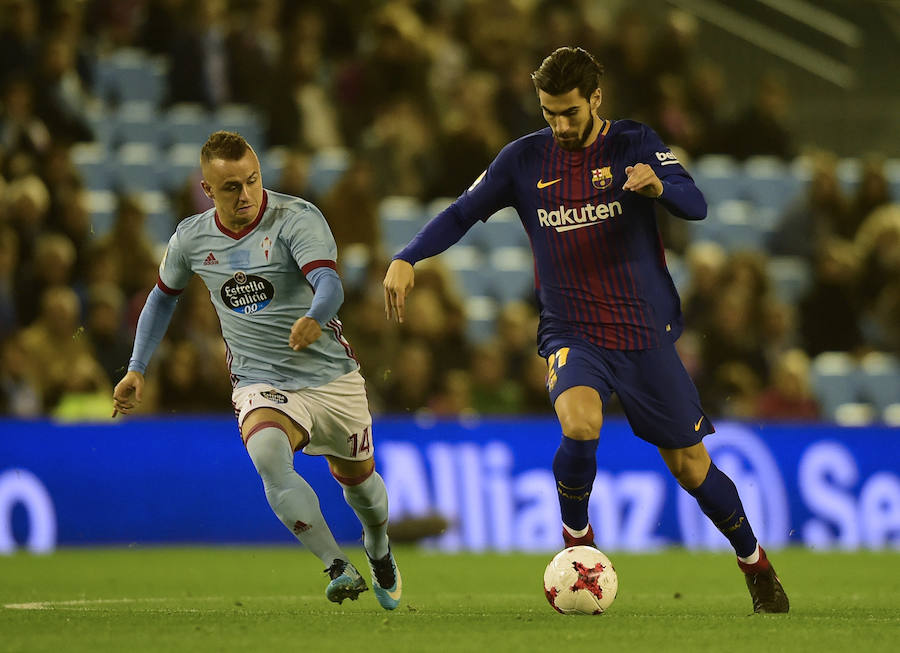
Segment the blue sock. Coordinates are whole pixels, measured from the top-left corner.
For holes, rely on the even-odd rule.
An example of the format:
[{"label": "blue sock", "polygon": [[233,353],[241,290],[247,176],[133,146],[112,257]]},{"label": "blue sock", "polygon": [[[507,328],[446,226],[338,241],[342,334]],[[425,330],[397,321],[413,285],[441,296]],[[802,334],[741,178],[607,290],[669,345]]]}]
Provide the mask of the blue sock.
[{"label": "blue sock", "polygon": [[744,511],[738,492],[732,480],[711,462],[707,476],[701,485],[696,488],[687,490],[697,501],[701,509],[730,542],[738,556],[747,557],[755,552],[757,541]]},{"label": "blue sock", "polygon": [[599,439],[587,440],[576,440],[563,436],[553,461],[553,470],[556,481],[562,519],[563,523],[573,530],[582,530],[588,526],[588,502],[597,468],[596,455]]}]

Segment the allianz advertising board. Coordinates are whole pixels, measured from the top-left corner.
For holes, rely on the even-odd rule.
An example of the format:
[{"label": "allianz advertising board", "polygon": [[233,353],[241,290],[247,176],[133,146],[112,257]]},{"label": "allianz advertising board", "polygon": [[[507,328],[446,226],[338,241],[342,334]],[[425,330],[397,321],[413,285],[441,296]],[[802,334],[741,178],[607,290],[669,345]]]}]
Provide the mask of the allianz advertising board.
[{"label": "allianz advertising board", "polygon": [[[294,540],[269,509],[258,477],[242,445],[233,418],[142,419],[134,418],[110,424],[63,425],[47,421],[0,421],[0,553],[23,549],[44,553],[60,546],[194,544],[282,544]],[[554,419],[487,419],[462,422],[380,418],[374,424],[374,449],[378,468],[388,487],[393,522],[410,524],[420,517],[439,515],[450,525],[443,533],[426,537],[421,544],[440,550],[501,550],[552,551],[562,547],[557,499],[551,464],[561,433]],[[704,440],[715,462],[735,481],[756,534],[768,548],[796,545],[819,549],[900,549],[900,429],[885,427],[845,428],[832,425],[755,424],[718,421],[715,434]],[[701,514],[693,499],[670,477],[654,447],[635,437],[626,422],[610,418],[603,428],[590,510],[598,546],[607,551],[645,551],[673,545],[697,549],[727,549],[727,542]],[[340,542],[359,542],[360,527],[322,459],[297,454],[296,468],[319,492],[323,512]]]}]

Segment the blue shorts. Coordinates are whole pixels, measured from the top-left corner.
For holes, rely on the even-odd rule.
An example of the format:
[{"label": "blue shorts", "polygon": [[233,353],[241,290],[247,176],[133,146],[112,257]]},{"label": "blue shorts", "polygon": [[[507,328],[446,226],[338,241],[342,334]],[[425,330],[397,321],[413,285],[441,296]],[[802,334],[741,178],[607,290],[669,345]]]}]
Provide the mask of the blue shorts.
[{"label": "blue shorts", "polygon": [[613,391],[617,394],[634,433],[642,439],[658,447],[669,449],[683,448],[699,443],[704,436],[714,432],[713,426],[701,407],[698,392],[679,357],[673,343],[667,343],[657,349],[641,350],[613,350],[601,348],[586,342],[568,340],[564,342],[548,343],[547,349],[554,352],[548,358],[548,389],[552,404],[564,390],[577,386],[587,386],[596,389],[605,405]]}]

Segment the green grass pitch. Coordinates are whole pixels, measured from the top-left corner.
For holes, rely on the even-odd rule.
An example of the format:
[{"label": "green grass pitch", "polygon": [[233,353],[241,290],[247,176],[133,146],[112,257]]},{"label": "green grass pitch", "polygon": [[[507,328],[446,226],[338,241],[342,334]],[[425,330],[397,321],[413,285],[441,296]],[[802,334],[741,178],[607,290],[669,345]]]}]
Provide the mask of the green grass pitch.
[{"label": "green grass pitch", "polygon": [[[608,613],[596,618],[557,615],[543,598],[541,577],[550,555],[494,554],[441,555],[410,547],[394,550],[404,578],[404,601],[396,612],[383,612],[369,590],[358,601],[332,605],[324,597],[325,576],[318,561],[301,548],[231,548],[67,549],[48,556],[14,555],[0,558],[0,652],[52,652],[299,651],[490,651],[653,651],[712,651],[765,653],[779,651],[900,651],[900,553],[818,553],[793,548],[771,555],[792,602],[790,615],[750,615],[751,601],[731,555],[672,550],[650,554],[610,553],[620,578],[619,595]],[[361,549],[349,551],[359,568],[365,565]]]}]

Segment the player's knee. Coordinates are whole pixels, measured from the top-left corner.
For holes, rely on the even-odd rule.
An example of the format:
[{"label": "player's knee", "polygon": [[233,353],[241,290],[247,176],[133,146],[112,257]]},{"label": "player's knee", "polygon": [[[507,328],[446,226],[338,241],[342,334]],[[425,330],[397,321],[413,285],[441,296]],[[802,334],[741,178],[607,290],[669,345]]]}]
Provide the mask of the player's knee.
[{"label": "player's knee", "polygon": [[603,424],[602,415],[589,415],[585,414],[576,416],[562,419],[561,423],[563,434],[567,437],[576,440],[589,440],[598,438]]},{"label": "player's knee", "polygon": [[247,440],[246,445],[248,453],[259,474],[264,478],[273,478],[284,472],[285,468],[290,468],[292,461],[292,452],[286,434],[278,429],[270,428],[255,433]]}]

